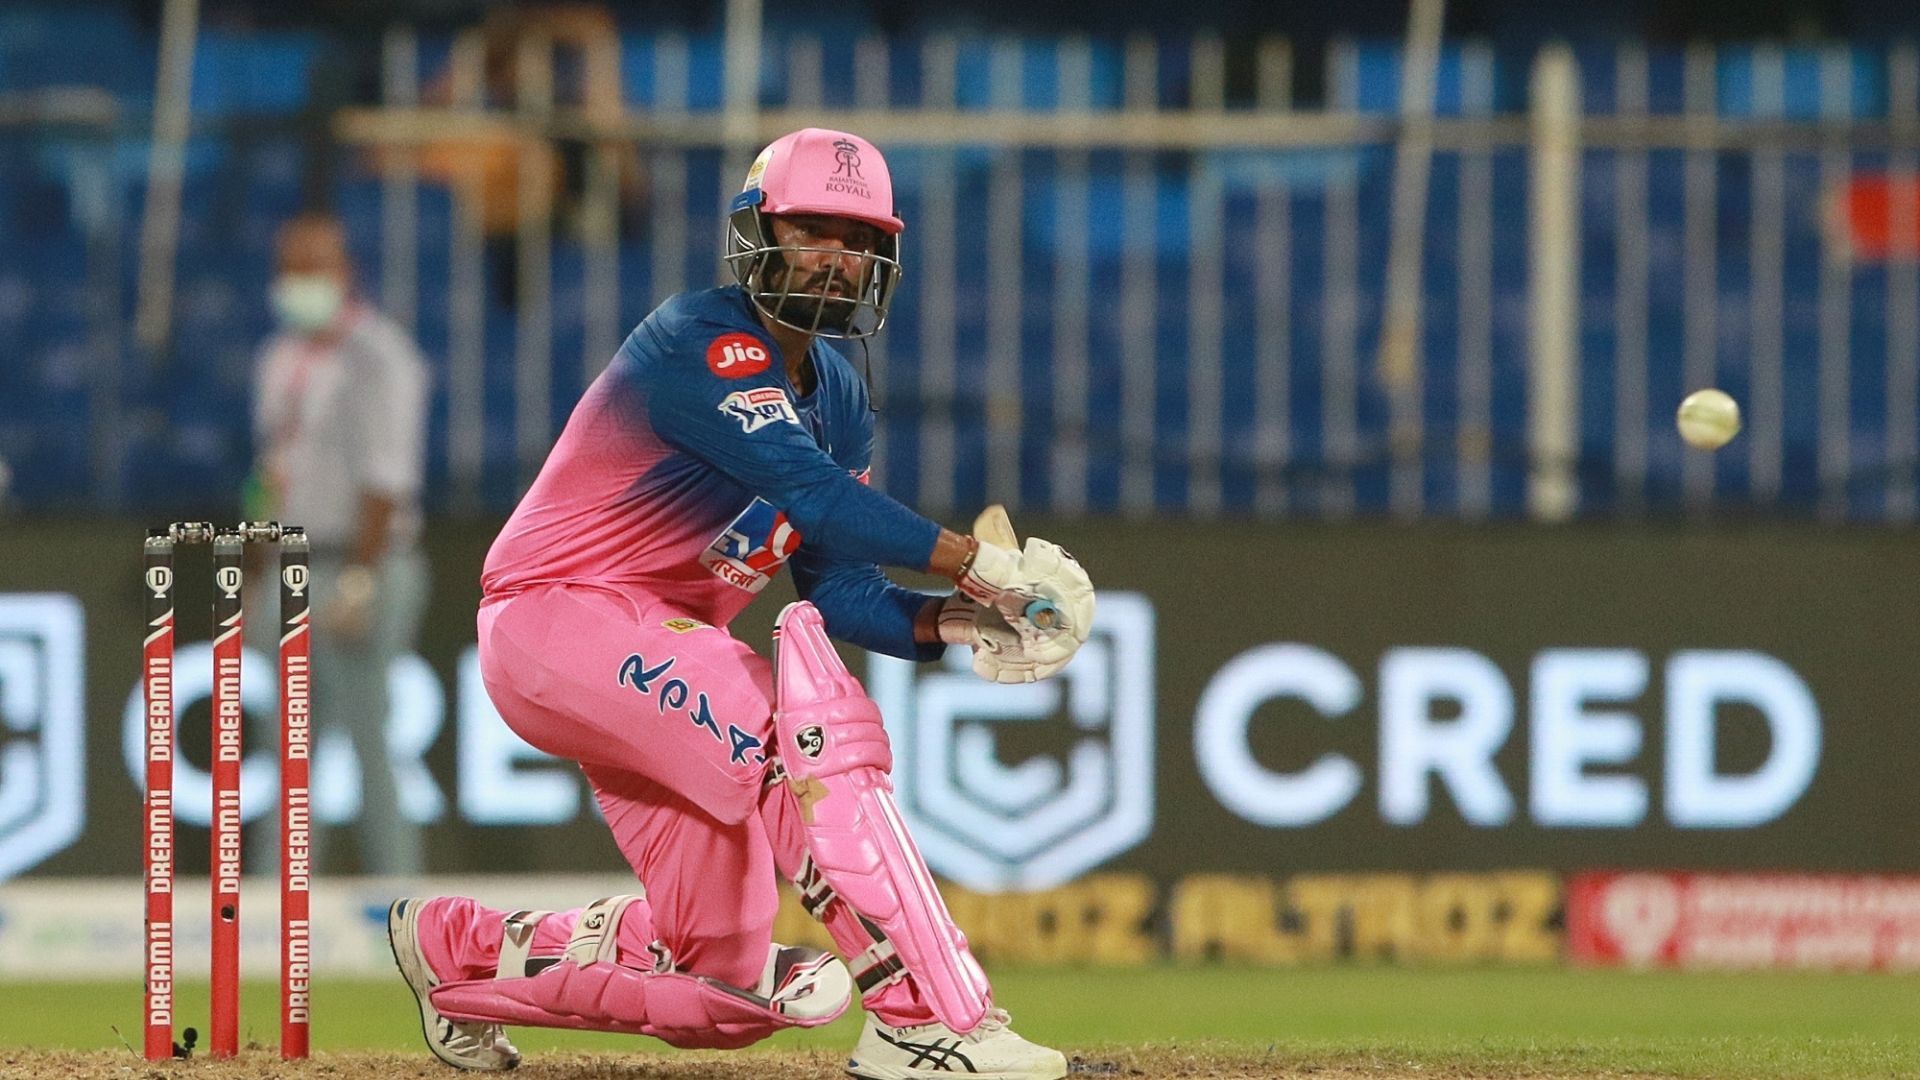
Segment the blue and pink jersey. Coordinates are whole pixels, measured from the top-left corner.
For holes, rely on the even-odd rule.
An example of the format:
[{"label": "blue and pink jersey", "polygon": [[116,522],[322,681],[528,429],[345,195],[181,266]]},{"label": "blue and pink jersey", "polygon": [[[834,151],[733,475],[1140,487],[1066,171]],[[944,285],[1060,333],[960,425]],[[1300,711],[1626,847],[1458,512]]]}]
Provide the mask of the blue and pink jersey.
[{"label": "blue and pink jersey", "polygon": [[865,485],[874,435],[867,386],[841,354],[817,339],[809,352],[815,378],[810,394],[799,395],[742,289],[731,286],[670,297],[631,333],[605,372],[586,390],[536,480],[490,549],[481,580],[488,600],[551,582],[601,583],[640,588],[713,625],[726,626],[785,565],[792,565],[797,591],[821,610],[834,636],[871,650],[912,659],[937,657],[942,647],[915,644],[911,624],[928,597],[888,582],[878,566],[926,567],[940,527]]}]

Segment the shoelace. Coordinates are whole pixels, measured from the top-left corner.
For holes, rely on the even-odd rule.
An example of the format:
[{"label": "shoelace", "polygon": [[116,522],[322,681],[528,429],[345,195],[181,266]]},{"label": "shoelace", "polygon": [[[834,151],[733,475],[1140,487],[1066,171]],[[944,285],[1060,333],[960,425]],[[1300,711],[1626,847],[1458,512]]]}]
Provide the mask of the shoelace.
[{"label": "shoelace", "polygon": [[1006,1031],[1010,1024],[1010,1012],[1002,1008],[992,1008],[973,1031],[963,1037],[970,1042],[978,1042],[990,1035]]},{"label": "shoelace", "polygon": [[900,1035],[917,1037],[920,1033],[936,1028],[968,1042],[978,1042],[990,1035],[1008,1031],[1011,1020],[1010,1013],[1007,1009],[995,1007],[989,1009],[977,1027],[963,1035],[937,1021],[927,1024],[891,1029]]}]

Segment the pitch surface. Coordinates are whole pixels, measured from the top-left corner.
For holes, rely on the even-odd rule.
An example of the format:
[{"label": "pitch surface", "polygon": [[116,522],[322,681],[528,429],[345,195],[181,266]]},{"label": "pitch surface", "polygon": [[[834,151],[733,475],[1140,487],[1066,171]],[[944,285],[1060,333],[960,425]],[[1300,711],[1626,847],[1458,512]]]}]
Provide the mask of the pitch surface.
[{"label": "pitch surface", "polygon": [[[1481,1077],[1920,1077],[1920,976],[1692,975],[1536,970],[1418,970],[1358,967],[1270,970],[1165,967],[1127,970],[996,970],[1000,1000],[1013,1010],[1017,1029],[1097,1068],[1080,1076],[1200,1078],[1311,1076],[1325,1080]],[[237,1062],[145,1065],[127,1044],[138,1044],[139,987],[134,983],[0,983],[0,1077],[414,1077],[454,1080],[459,1075],[430,1059],[422,1047],[410,996],[397,979],[368,982],[317,981],[313,1061],[283,1066],[273,1054],[275,987],[269,982],[247,985],[241,1038],[250,1045]],[[857,1016],[818,1031],[786,1034],[752,1051],[685,1055],[636,1037],[516,1029],[512,1035],[528,1059],[517,1076],[561,1080],[727,1080],[836,1077],[857,1034]],[[204,1027],[205,985],[180,987],[181,1023]]]}]

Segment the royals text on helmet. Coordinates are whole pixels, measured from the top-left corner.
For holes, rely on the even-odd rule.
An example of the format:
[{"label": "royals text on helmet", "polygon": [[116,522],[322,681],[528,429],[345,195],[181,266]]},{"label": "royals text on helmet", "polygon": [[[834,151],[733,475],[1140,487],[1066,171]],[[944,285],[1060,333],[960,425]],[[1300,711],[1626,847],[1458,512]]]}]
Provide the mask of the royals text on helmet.
[{"label": "royals text on helmet", "polygon": [[[735,277],[765,316],[788,328],[829,337],[864,338],[880,330],[900,277],[899,238],[904,226],[895,212],[891,179],[885,160],[873,145],[853,134],[809,127],[782,137],[763,150],[750,169],[742,192],[734,198],[729,216],[726,259]],[[851,219],[874,226],[881,236],[873,252],[776,244],[769,218],[782,215],[821,215]],[[843,295],[808,291],[809,284],[786,272],[788,254],[810,251],[859,259],[857,276]]]}]

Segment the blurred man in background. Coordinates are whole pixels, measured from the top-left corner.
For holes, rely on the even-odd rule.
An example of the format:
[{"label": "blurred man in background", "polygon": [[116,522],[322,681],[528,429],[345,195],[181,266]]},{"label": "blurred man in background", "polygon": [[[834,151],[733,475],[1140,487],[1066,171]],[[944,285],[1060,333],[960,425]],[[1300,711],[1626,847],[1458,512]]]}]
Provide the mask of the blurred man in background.
[{"label": "blurred man in background", "polygon": [[257,369],[254,411],[257,458],[250,485],[248,516],[304,526],[313,546],[314,715],[319,728],[344,731],[353,739],[362,777],[359,847],[363,871],[407,876],[423,869],[419,829],[403,814],[386,744],[388,671],[395,658],[413,649],[429,587],[428,566],[419,546],[428,375],[417,349],[404,330],[356,293],[342,224],[330,214],[306,213],[283,225],[277,241],[277,272],[269,298],[281,330],[265,343]]}]

